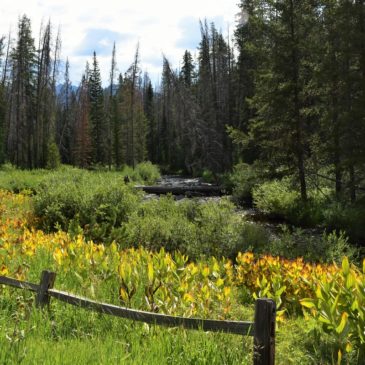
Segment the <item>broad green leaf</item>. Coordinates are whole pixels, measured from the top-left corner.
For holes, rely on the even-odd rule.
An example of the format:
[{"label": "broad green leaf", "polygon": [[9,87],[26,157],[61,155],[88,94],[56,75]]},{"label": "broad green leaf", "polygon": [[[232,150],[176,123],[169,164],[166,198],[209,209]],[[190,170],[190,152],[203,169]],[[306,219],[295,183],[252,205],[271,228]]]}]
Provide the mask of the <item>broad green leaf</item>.
[{"label": "broad green leaf", "polygon": [[323,310],[322,312],[321,310],[320,315],[318,318],[320,322],[331,325],[332,324],[328,317],[327,312],[326,314]]},{"label": "broad green leaf", "polygon": [[351,307],[352,312],[353,311],[357,309],[359,309],[359,304],[357,300],[355,299]]},{"label": "broad green leaf", "polygon": [[353,288],[356,282],[356,279],[355,274],[352,270],[352,272],[350,272],[346,279],[346,288],[349,289]]},{"label": "broad green leaf", "polygon": [[331,311],[330,309],[332,316],[335,313],[338,303],[340,296],[340,295],[339,293],[336,297],[336,298],[331,307]]}]

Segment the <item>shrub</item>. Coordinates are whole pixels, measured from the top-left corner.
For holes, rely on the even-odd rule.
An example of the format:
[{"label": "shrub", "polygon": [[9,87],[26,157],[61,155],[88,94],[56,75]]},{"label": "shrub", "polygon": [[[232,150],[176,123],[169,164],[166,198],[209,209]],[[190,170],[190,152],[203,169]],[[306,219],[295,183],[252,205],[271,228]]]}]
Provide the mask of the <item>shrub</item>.
[{"label": "shrub", "polygon": [[239,231],[240,237],[240,243],[235,251],[235,256],[239,252],[251,251],[255,253],[265,253],[269,252],[270,248],[271,237],[269,231],[264,227],[260,225],[256,224],[252,222],[245,222],[241,227]]},{"label": "shrub", "polygon": [[289,179],[283,179],[281,180],[275,180],[268,182],[262,184],[253,189],[253,198],[255,206],[264,213],[274,217],[286,218],[286,219],[290,218],[300,199],[300,193],[291,188]]},{"label": "shrub", "polygon": [[34,201],[35,214],[39,217],[39,224],[41,228],[47,231],[51,231],[61,227],[65,231],[72,230],[78,225],[82,228],[87,238],[99,241],[111,242],[114,239],[122,237],[122,224],[126,222],[140,200],[140,195],[133,191],[133,188],[125,185],[121,176],[110,176],[107,180],[104,175],[90,173],[77,170],[72,176],[67,175],[60,181],[58,175],[56,185],[51,178],[44,182],[39,189]]},{"label": "shrub", "polygon": [[305,231],[299,228],[290,229],[285,225],[281,225],[281,231],[275,239],[271,241],[270,245],[267,252],[273,255],[278,255],[290,259],[294,259],[298,257],[303,257],[306,261],[331,263],[335,262],[339,263],[344,255],[348,256],[352,260],[356,260],[359,252],[349,242],[344,232],[336,233],[335,231],[328,233],[326,231],[320,234],[316,231],[311,232]]},{"label": "shrub", "polygon": [[138,210],[133,213],[125,227],[125,238],[123,242],[127,245],[141,246],[156,250],[163,246],[169,251],[179,250],[193,258],[198,258],[203,255],[221,257],[219,256],[234,257],[238,251],[245,247],[249,247],[250,243],[246,241],[241,229],[245,222],[235,213],[233,204],[226,200],[218,202],[199,203],[195,201],[189,201],[175,202],[172,197],[161,197],[160,199],[147,201],[141,204]]},{"label": "shrub", "polygon": [[252,191],[254,187],[262,181],[262,179],[259,174],[255,166],[244,163],[241,163],[234,166],[234,170],[230,177],[232,187],[232,193],[234,201],[239,204],[250,203],[252,202]]},{"label": "shrub", "polygon": [[59,168],[61,165],[61,157],[57,146],[55,142],[51,142],[47,147],[47,156],[46,167],[47,169],[51,169],[53,170]]},{"label": "shrub", "polygon": [[365,354],[365,337],[364,333],[365,323],[365,308],[363,304],[365,300],[365,262],[364,260],[362,271],[350,263],[346,256],[342,261],[340,269],[333,273],[328,273],[318,278],[314,278],[312,285],[314,294],[312,298],[303,298],[301,301],[302,306],[308,309],[308,314],[314,317],[318,322],[322,323],[324,331],[330,334],[337,349],[337,363],[341,364],[343,359],[346,363],[357,364],[362,364]]},{"label": "shrub", "polygon": [[215,173],[208,169],[204,169],[201,176],[203,181],[207,183],[217,183],[217,177]]},{"label": "shrub", "polygon": [[242,219],[234,211],[234,207],[232,203],[225,199],[223,199],[218,202],[209,202],[198,205],[193,220],[197,226],[198,241],[196,249],[196,254],[200,253],[209,256],[220,257],[218,256],[234,257],[241,248],[241,244],[240,229],[243,224]]},{"label": "shrub", "polygon": [[334,202],[326,207],[324,211],[324,223],[328,229],[333,230],[345,230],[352,242],[359,244],[364,244],[365,240],[365,224],[364,226],[365,218],[365,203],[362,201],[360,201],[355,204],[349,205],[344,204],[340,202]]},{"label": "shrub", "polygon": [[123,245],[130,246],[142,246],[149,249],[157,250],[163,247],[169,251],[179,250],[184,253],[190,252],[190,247],[196,243],[196,230],[194,224],[187,218],[190,202],[185,202],[177,204],[172,197],[161,197],[159,200],[155,199],[142,203],[136,211],[134,211],[125,227],[125,237],[123,241]]},{"label": "shrub", "polygon": [[147,184],[152,184],[154,183],[161,177],[159,169],[157,165],[153,165],[151,162],[147,161],[148,162],[144,162],[137,164],[134,170],[130,167],[124,167],[123,172],[122,170],[123,175],[127,175],[132,181],[139,182]]},{"label": "shrub", "polygon": [[327,204],[327,194],[331,194],[329,190],[325,188],[325,192],[314,190],[308,192],[309,197],[307,202],[302,202],[300,195],[299,190],[294,187],[291,179],[286,177],[280,180],[275,180],[256,186],[253,190],[253,198],[255,206],[270,217],[278,219],[283,219],[295,225],[306,226],[314,226],[323,222],[324,217],[323,214],[324,209]]}]

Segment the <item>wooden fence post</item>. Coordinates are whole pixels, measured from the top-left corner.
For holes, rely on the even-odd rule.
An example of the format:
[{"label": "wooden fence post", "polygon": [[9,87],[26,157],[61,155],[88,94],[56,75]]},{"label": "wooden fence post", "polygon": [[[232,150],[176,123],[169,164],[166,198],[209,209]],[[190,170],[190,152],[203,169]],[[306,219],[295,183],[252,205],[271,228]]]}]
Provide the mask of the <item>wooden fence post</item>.
[{"label": "wooden fence post", "polygon": [[256,300],[255,310],[254,331],[254,358],[253,365],[274,365],[275,361],[275,331],[276,309],[275,302],[270,299],[262,298]]},{"label": "wooden fence post", "polygon": [[54,288],[53,287],[56,277],[56,273],[49,271],[42,271],[41,276],[39,288],[36,298],[36,306],[40,308],[42,308],[49,304],[50,300],[50,296],[48,294],[48,289]]}]

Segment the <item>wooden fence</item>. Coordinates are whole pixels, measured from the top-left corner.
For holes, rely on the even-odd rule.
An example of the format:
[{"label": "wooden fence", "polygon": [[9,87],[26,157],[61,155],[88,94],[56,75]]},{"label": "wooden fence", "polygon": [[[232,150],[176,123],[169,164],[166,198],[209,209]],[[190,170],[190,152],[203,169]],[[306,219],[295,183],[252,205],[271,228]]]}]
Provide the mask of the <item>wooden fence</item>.
[{"label": "wooden fence", "polygon": [[275,302],[270,299],[257,299],[255,306],[255,315],[254,322],[190,318],[180,317],[135,310],[99,302],[91,300],[87,298],[60,291],[53,288],[56,276],[55,272],[43,271],[41,275],[41,279],[39,284],[31,283],[10,278],[4,276],[0,276],[0,284],[8,285],[13,287],[32,291],[36,293],[36,307],[43,308],[49,305],[51,297],[74,306],[80,307],[97,312],[142,322],[171,327],[180,327],[199,330],[245,335],[254,337],[254,352],[253,365],[274,365],[275,359],[275,323],[276,313]]}]

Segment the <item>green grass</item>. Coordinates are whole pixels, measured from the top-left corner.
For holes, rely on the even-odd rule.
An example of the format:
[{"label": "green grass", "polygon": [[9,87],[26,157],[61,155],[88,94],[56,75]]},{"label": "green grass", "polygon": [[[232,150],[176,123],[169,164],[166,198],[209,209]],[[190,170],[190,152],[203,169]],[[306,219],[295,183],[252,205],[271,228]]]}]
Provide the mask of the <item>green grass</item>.
[{"label": "green grass", "polygon": [[[33,306],[33,295],[18,290],[2,289],[0,303],[1,312],[0,317],[0,363],[5,364],[99,364],[244,364],[252,364],[253,337],[152,326],[97,313],[74,307],[52,300],[50,311],[41,311]],[[301,318],[289,318],[285,323],[281,323],[277,331],[276,344],[276,364],[281,365],[299,364],[303,365],[332,364],[330,359],[323,349],[327,341],[324,334],[319,338],[312,335],[316,328],[314,323]],[[244,319],[254,316],[252,307],[244,310]]]},{"label": "green grass", "polygon": [[102,170],[98,169],[90,171],[73,167],[67,165],[63,165],[59,168],[54,170],[43,169],[23,170],[18,169],[8,164],[0,166],[0,189],[11,191],[16,193],[24,191],[28,191],[32,194],[36,194],[43,185],[52,183],[55,186],[62,184],[65,180],[80,179],[84,179],[89,181],[91,186],[94,180],[99,180],[101,175],[106,185],[110,181],[118,179],[122,184],[126,175],[132,183],[147,184],[154,184],[160,177],[159,167],[148,162],[139,163],[134,169],[126,166],[121,170]]},{"label": "green grass", "polygon": [[250,364],[252,356],[252,338],[245,338],[235,335],[204,333],[200,331],[186,331],[182,329],[151,326],[109,316],[94,313],[52,301],[51,312],[37,310],[31,304],[31,295],[9,289],[5,294],[3,290],[1,298],[0,333],[0,363],[13,364],[120,364]]},{"label": "green grass", "polygon": [[[252,364],[253,338],[249,337],[151,326],[105,315],[97,314],[52,300],[50,312],[34,309],[34,294],[0,286],[0,364],[190,364]],[[171,199],[166,198],[159,201],[138,203],[129,217],[130,230],[137,234],[138,230],[145,231],[144,237],[150,237],[150,243],[163,244],[162,238],[178,240],[188,237],[187,233],[177,230],[181,234],[173,237],[169,234],[184,221],[195,225],[193,237],[197,237],[198,244],[202,247],[212,242],[215,250],[223,249],[226,244],[235,242],[255,245],[266,239],[264,234],[258,234],[255,229],[244,229],[237,233],[237,223],[231,216],[233,207],[227,202],[202,206],[195,203],[177,204]],[[276,364],[326,365],[333,364],[336,345],[320,328],[320,324],[302,317],[290,317],[283,323],[279,323],[276,342]],[[102,274],[70,267],[58,271],[55,288],[117,305],[121,304],[118,296],[119,282],[117,276],[106,272]],[[34,257],[12,257],[11,262],[3,261],[15,273],[17,267],[27,267],[27,281],[38,282],[41,270],[46,269],[56,270],[56,265],[51,253],[39,249]],[[252,301],[244,300],[244,288],[236,288],[235,297],[230,314],[235,320],[253,320],[253,310]],[[110,176],[117,173],[96,173],[77,170],[75,174],[65,173],[63,183],[65,187],[75,175],[82,174],[81,180],[87,185],[87,176],[93,176],[92,183],[99,181],[97,186],[89,183],[89,191],[97,191],[103,184],[102,176]],[[24,199],[24,203],[20,206],[10,202],[0,217],[3,221],[10,216],[15,217],[28,214],[32,206],[29,202],[36,197]],[[145,307],[144,289],[139,287],[133,304],[136,309]],[[41,187],[48,186],[48,192],[62,195],[62,184],[52,189],[51,179]],[[286,241],[280,249],[293,251],[293,242]],[[105,195],[101,190],[100,201],[105,210]],[[217,318],[220,313],[209,313],[209,318]],[[156,223],[161,221],[165,222],[161,230]],[[349,364],[361,363],[349,359]],[[82,200],[88,198],[81,195]]]}]

